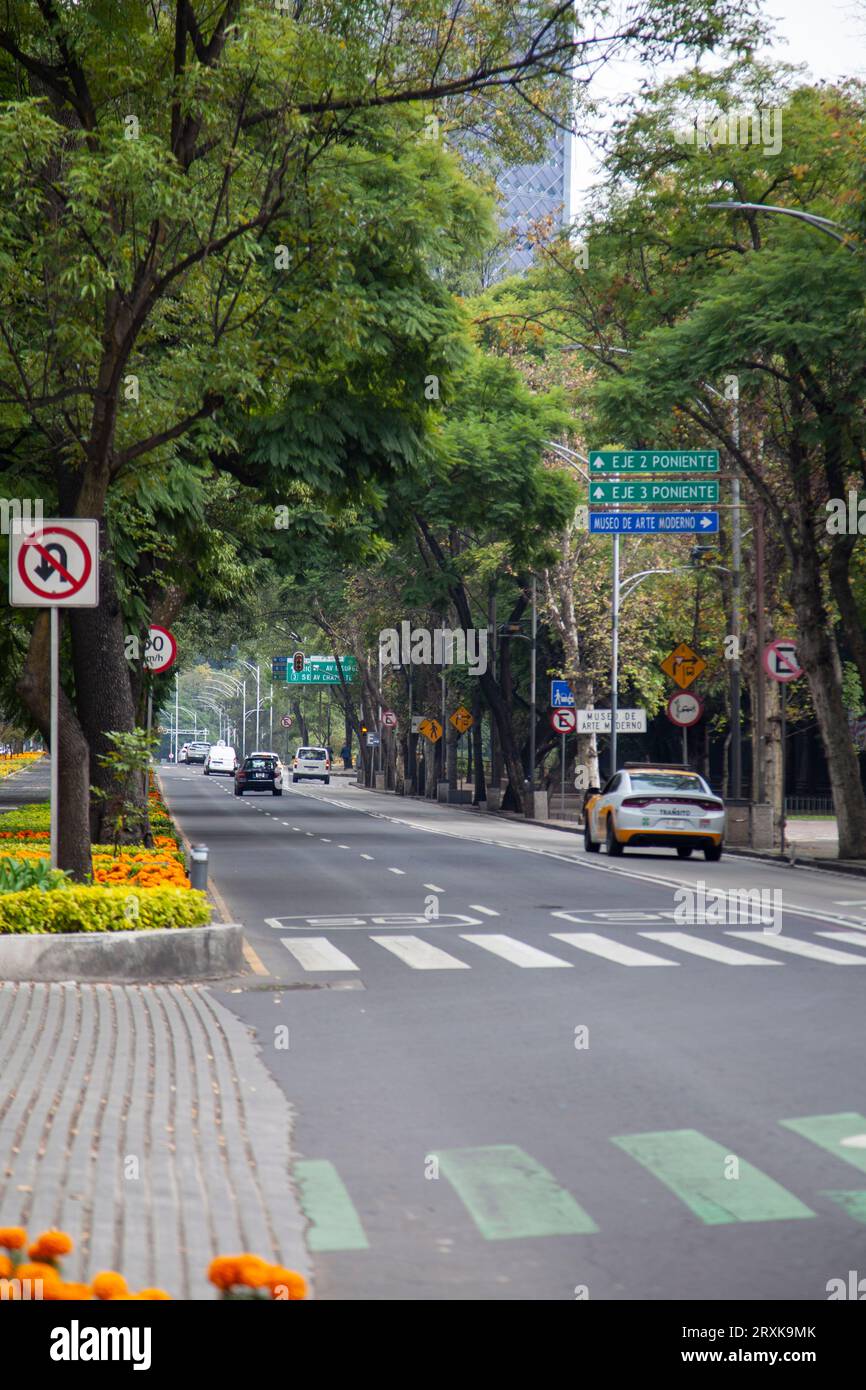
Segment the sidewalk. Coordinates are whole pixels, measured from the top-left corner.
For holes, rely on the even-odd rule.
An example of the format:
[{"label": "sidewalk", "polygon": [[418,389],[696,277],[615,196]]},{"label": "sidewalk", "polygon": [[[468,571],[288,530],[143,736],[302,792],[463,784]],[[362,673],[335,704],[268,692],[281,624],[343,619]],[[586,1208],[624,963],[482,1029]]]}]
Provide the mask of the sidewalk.
[{"label": "sidewalk", "polygon": [[304,1219],[290,1184],[290,1113],[285,1099],[257,1055],[249,1030],[201,987],[0,983],[0,1035],[3,1039],[3,1089],[0,1104],[0,1226],[24,1225],[32,1234],[56,1226],[72,1235],[76,1249],[63,1263],[66,1280],[87,1280],[106,1268],[123,1272],[131,1288],[159,1286],[178,1299],[216,1297],[205,1271],[214,1255],[250,1251],[311,1276],[303,1239]]}]

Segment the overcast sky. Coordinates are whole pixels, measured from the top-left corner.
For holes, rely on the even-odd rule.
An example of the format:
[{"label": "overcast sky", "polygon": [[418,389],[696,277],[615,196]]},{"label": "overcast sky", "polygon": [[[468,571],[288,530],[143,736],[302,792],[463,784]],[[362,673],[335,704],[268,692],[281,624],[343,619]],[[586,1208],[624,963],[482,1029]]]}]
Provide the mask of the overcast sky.
[{"label": "overcast sky", "polygon": [[[775,23],[778,37],[773,46],[760,53],[760,58],[807,65],[809,77],[831,81],[847,76],[866,77],[866,0],[769,0],[765,0],[765,12]],[[574,141],[572,167],[572,210],[578,211],[586,191],[598,178],[594,152],[580,141]],[[609,93],[613,99],[634,86],[641,69],[634,63],[619,63],[612,65],[593,82],[593,91],[597,97]],[[672,64],[663,72],[665,76],[677,70]]]}]

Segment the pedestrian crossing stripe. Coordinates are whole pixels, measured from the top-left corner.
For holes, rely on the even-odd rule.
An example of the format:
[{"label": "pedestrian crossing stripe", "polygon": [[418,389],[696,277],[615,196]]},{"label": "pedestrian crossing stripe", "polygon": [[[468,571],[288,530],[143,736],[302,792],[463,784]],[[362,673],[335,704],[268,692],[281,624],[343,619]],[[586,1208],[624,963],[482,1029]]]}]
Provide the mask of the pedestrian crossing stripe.
[{"label": "pedestrian crossing stripe", "polygon": [[866,1118],[857,1112],[841,1112],[788,1119],[779,1122],[786,1128],[802,1136],[821,1148],[857,1168],[862,1172],[866,1172],[866,1149],[863,1142],[866,1138]]},{"label": "pedestrian crossing stripe", "polygon": [[[708,937],[673,931],[649,931],[637,933],[642,939],[658,944],[670,954],[663,956],[594,932],[549,933],[550,938],[572,949],[628,968],[678,966],[683,962],[669,957],[681,952],[727,966],[780,966],[786,962],[739,949]],[[577,963],[506,934],[484,932],[478,934],[460,933],[458,940],[493,955],[509,965],[523,969],[571,968]],[[472,965],[438,945],[434,946],[416,934],[370,934],[367,938],[411,969],[427,971],[472,969]],[[325,935],[303,936],[291,934],[279,938],[304,972],[359,972],[360,966]],[[866,964],[866,953],[857,955],[808,941],[761,932],[734,931],[725,933],[770,949],[832,965]],[[840,933],[816,933],[835,936]]]},{"label": "pedestrian crossing stripe", "polygon": [[326,1160],[301,1160],[296,1163],[295,1172],[302,1210],[311,1224],[306,1237],[310,1252],[329,1252],[368,1249],[369,1245],[364,1229],[350,1196],[334,1165]]},{"label": "pedestrian crossing stripe", "polygon": [[[613,1138],[613,1142],[667,1187],[706,1225],[813,1218],[815,1213],[773,1179],[720,1144],[694,1129],[632,1134]],[[731,1158],[737,1158],[736,1168],[732,1172]]]},{"label": "pedestrian crossing stripe", "polygon": [[558,1185],[550,1172],[519,1147],[509,1144],[438,1151],[439,1171],[451,1184],[482,1236],[489,1241],[557,1235],[590,1234],[598,1230],[593,1220],[568,1191]]}]

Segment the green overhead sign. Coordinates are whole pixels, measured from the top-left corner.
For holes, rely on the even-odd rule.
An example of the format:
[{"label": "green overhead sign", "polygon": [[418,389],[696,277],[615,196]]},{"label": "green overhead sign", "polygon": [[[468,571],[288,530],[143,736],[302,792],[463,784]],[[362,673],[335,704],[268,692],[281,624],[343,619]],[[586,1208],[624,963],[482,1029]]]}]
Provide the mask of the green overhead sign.
[{"label": "green overhead sign", "polygon": [[[305,660],[304,666],[301,671],[294,670],[290,658],[285,674],[285,683],[303,685],[339,685],[340,681],[336,660],[310,658]],[[357,677],[357,660],[353,656],[341,657],[340,664],[344,679],[347,683]]]},{"label": "green overhead sign", "polygon": [[719,499],[719,481],[633,480],[626,481],[593,481],[589,488],[589,500],[592,505],[607,504],[635,504],[654,503],[696,504],[717,503]]},{"label": "green overhead sign", "polygon": [[589,451],[590,474],[603,473],[633,473],[656,474],[707,473],[719,471],[719,453],[715,450],[698,451],[652,450],[624,451]]}]

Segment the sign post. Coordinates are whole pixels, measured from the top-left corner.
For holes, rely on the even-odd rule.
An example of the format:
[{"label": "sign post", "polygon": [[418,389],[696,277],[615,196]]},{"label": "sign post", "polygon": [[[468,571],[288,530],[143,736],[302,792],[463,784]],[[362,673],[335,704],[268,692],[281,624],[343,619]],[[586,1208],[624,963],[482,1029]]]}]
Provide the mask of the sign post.
[{"label": "sign post", "polygon": [[11,606],[46,608],[50,609],[50,842],[50,865],[56,869],[58,862],[59,789],[59,668],[60,608],[96,608],[99,602],[99,523],[97,519],[46,519],[34,531],[13,533],[10,538],[10,561],[9,600]]},{"label": "sign post", "polygon": [[789,639],[777,639],[766,646],[763,652],[763,665],[767,674],[781,685],[780,695],[781,713],[781,752],[782,776],[780,826],[780,853],[785,854],[786,838],[786,788],[787,684],[804,674],[798,660],[796,643]]}]

